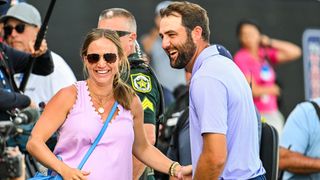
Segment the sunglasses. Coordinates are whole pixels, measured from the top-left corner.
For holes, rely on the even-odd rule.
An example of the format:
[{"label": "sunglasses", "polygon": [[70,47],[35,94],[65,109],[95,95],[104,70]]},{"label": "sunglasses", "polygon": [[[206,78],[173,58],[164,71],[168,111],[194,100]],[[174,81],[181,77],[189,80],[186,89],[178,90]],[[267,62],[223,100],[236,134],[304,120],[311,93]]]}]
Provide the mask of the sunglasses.
[{"label": "sunglasses", "polygon": [[131,32],[125,31],[121,31],[117,30],[115,31],[119,37],[121,37],[125,36],[129,34],[131,34]]},{"label": "sunglasses", "polygon": [[[117,55],[114,53],[106,53],[102,55],[103,58],[106,62],[111,64],[112,63],[116,62],[117,58]],[[95,53],[91,53],[93,54],[87,54],[86,57],[89,63],[94,64],[92,63],[97,63],[100,59],[100,55]]]},{"label": "sunglasses", "polygon": [[19,24],[14,27],[11,25],[6,25],[4,26],[4,30],[5,36],[8,36],[12,34],[13,29],[15,29],[17,33],[18,32],[20,34],[24,32],[25,28],[25,24],[23,23],[21,23]]}]

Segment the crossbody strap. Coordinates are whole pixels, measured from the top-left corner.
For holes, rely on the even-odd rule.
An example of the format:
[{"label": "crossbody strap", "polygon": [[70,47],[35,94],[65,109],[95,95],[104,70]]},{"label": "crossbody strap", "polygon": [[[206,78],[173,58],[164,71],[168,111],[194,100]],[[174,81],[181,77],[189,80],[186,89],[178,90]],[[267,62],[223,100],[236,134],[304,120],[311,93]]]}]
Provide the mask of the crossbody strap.
[{"label": "crossbody strap", "polygon": [[314,107],[316,111],[318,116],[318,120],[320,121],[320,118],[319,120],[320,116],[320,110],[319,106],[316,102],[312,101],[309,101]]},{"label": "crossbody strap", "polygon": [[82,169],[82,168],[89,157],[95,148],[102,137],[105,131],[117,108],[118,102],[116,101],[113,106],[103,126],[100,132],[91,146],[87,152],[79,165],[78,164],[78,169]]}]

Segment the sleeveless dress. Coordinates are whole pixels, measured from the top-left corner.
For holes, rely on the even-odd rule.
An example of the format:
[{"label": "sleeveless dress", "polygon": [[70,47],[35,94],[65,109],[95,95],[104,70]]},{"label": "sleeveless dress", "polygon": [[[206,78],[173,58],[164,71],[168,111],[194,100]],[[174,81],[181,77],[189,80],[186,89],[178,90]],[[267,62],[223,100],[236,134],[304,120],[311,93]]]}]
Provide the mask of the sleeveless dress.
[{"label": "sleeveless dress", "polygon": [[[89,157],[82,170],[91,172],[87,179],[92,180],[113,179],[126,180],[132,179],[132,148],[134,139],[133,122],[133,117],[130,111],[125,109],[119,104],[117,107],[119,111],[115,118],[111,120],[103,136],[91,155]],[[99,133],[103,125],[101,117],[95,110],[93,106],[87,85],[85,81],[79,81],[75,83],[77,90],[77,99],[69,113],[65,121],[58,131],[58,140],[54,150],[54,154],[59,155],[65,163],[71,167],[76,168],[79,164]]]}]

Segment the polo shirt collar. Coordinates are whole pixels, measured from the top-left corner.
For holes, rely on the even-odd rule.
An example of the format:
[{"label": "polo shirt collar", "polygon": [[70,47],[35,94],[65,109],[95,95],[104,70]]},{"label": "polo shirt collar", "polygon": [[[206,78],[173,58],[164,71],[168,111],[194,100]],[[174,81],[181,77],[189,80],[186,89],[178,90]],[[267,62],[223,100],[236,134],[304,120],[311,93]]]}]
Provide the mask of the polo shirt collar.
[{"label": "polo shirt collar", "polygon": [[192,70],[192,76],[194,75],[196,71],[200,68],[204,60],[211,56],[219,54],[219,52],[216,45],[212,45],[204,49],[203,50],[196,59],[195,62],[195,63]]}]

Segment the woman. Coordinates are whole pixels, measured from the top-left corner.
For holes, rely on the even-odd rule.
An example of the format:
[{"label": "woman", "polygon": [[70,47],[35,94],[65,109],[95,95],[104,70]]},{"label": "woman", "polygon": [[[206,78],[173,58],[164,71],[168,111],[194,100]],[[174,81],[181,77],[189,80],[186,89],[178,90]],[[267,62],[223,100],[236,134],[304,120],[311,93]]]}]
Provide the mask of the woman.
[{"label": "woman", "polygon": [[[143,110],[139,99],[135,94],[133,90],[122,81],[128,73],[129,69],[129,65],[120,44],[119,38],[115,32],[108,30],[94,29],[87,34],[82,49],[81,54],[84,64],[84,69],[88,77],[86,81],[80,81],[73,85],[60,90],[49,102],[33,130],[27,145],[27,150],[42,163],[49,168],[60,174],[64,180],[75,179],[92,179],[96,180],[105,179],[132,179],[132,153],[140,160],[149,166],[167,174],[171,170],[172,175],[177,176],[182,174],[182,170],[181,166],[174,163],[161,154],[157,149],[147,142],[143,128]],[[104,135],[84,166],[81,171],[76,168],[98,134],[115,101],[119,103],[117,110],[110,123]],[[58,130],[59,135],[57,144],[53,153],[49,149],[45,143],[52,134]],[[184,172],[192,173],[190,168],[183,168]],[[61,157],[63,161],[57,160],[56,155]]]},{"label": "woman", "polygon": [[301,51],[299,47],[289,42],[271,38],[261,33],[260,27],[252,21],[248,20],[244,20],[239,23],[236,31],[241,47],[241,49],[235,54],[234,59],[236,63],[242,71],[251,85],[255,104],[266,122],[272,125],[277,129],[280,135],[284,123],[284,119],[281,113],[278,111],[277,98],[280,94],[280,87],[275,83],[276,75],[273,68],[276,64],[294,60],[301,56]]}]

